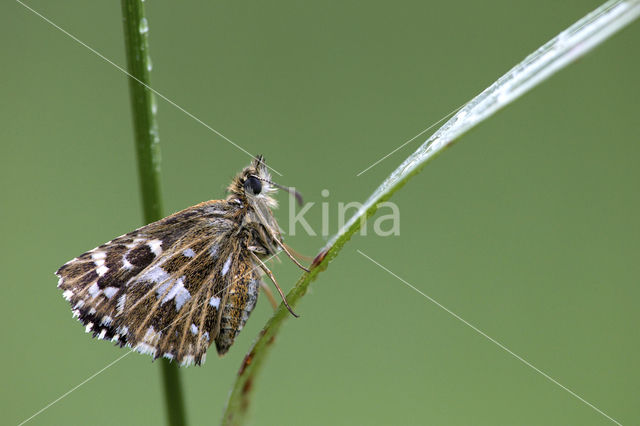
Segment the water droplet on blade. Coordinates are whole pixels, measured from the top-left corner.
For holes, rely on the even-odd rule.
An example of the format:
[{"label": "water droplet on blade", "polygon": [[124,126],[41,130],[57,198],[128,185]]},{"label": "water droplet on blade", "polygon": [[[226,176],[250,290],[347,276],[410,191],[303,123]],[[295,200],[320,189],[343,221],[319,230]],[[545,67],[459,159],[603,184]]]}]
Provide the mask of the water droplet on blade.
[{"label": "water droplet on blade", "polygon": [[144,16],[140,21],[139,26],[139,30],[140,34],[145,34],[149,31],[149,27],[147,19]]}]

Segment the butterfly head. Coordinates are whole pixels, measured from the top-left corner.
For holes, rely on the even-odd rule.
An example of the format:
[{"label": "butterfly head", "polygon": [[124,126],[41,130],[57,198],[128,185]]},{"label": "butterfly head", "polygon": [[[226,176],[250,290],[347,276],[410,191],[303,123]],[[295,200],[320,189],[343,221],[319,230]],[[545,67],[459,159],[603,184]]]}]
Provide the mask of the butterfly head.
[{"label": "butterfly head", "polygon": [[232,197],[240,199],[253,207],[277,207],[277,201],[271,196],[277,189],[281,189],[293,195],[299,204],[302,204],[302,196],[294,189],[280,185],[271,181],[271,176],[262,155],[258,155],[249,166],[236,176],[229,188]]},{"label": "butterfly head", "polygon": [[257,156],[252,163],[239,173],[230,185],[229,190],[231,197],[238,199],[249,206],[259,210],[263,210],[267,207],[277,207],[277,202],[271,195],[278,189],[271,181],[271,177],[267,167],[262,156]]}]

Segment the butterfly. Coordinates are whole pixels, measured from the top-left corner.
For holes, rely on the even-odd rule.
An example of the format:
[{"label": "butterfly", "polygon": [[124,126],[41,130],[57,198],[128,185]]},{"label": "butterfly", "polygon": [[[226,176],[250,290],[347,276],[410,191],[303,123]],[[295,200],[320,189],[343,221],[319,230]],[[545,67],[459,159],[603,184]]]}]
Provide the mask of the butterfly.
[{"label": "butterfly", "polygon": [[272,194],[278,189],[289,191],[301,202],[301,198],[295,190],[273,183],[263,157],[258,156],[236,176],[228,188],[227,199],[203,202],[116,238],[79,256],[60,267],[56,273],[65,299],[70,302],[74,314],[96,338],[114,341],[119,347],[128,346],[139,352],[176,361],[181,365],[200,364],[204,362],[207,350],[214,341],[219,355],[226,353],[245,324],[257,301],[259,287],[267,288],[261,279],[265,274],[272,280],[290,312],[296,316],[265,262],[282,250],[303,270],[309,271],[297,261],[283,241],[280,229],[271,210],[278,205]]}]

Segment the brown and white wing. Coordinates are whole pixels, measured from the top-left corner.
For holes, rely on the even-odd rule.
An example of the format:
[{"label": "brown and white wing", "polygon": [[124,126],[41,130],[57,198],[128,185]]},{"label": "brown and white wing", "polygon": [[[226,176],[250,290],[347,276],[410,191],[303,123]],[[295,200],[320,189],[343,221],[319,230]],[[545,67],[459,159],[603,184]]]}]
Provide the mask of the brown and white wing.
[{"label": "brown and white wing", "polygon": [[259,282],[255,280],[255,272],[241,251],[229,244],[213,244],[198,254],[186,266],[166,265],[170,279],[161,271],[156,272],[163,276],[158,280],[152,270],[151,277],[142,275],[135,284],[143,289],[151,285],[153,290],[138,298],[135,304],[125,305],[125,310],[137,326],[135,330],[129,330],[129,339],[135,338],[139,351],[152,353],[155,357],[164,356],[178,361],[181,365],[200,364],[204,361],[206,352],[211,343],[215,340],[219,354],[224,354],[246,321],[256,302]]},{"label": "brown and white wing", "polygon": [[84,254],[62,266],[56,273],[60,278],[58,286],[64,291],[63,295],[71,304],[73,312],[95,337],[112,340],[121,346],[127,345],[138,351],[157,357],[164,356],[185,364],[202,362],[207,348],[216,336],[221,311],[211,298],[218,294],[222,301],[226,295],[225,281],[216,277],[216,270],[224,266],[223,257],[229,236],[236,230],[236,222],[232,219],[238,207],[223,201],[210,201],[192,207],[115,239]]}]

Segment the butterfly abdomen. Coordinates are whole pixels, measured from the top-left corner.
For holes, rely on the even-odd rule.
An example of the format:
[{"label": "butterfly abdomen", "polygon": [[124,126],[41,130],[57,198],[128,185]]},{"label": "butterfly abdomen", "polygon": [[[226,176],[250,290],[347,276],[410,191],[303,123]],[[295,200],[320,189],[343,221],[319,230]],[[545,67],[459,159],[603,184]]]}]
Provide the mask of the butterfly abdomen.
[{"label": "butterfly abdomen", "polygon": [[219,332],[215,340],[217,350],[219,355],[224,355],[229,349],[233,343],[237,335],[242,329],[255,306],[257,301],[259,286],[259,278],[257,274],[252,274],[251,280],[239,280],[230,287],[226,300],[222,309]]}]

